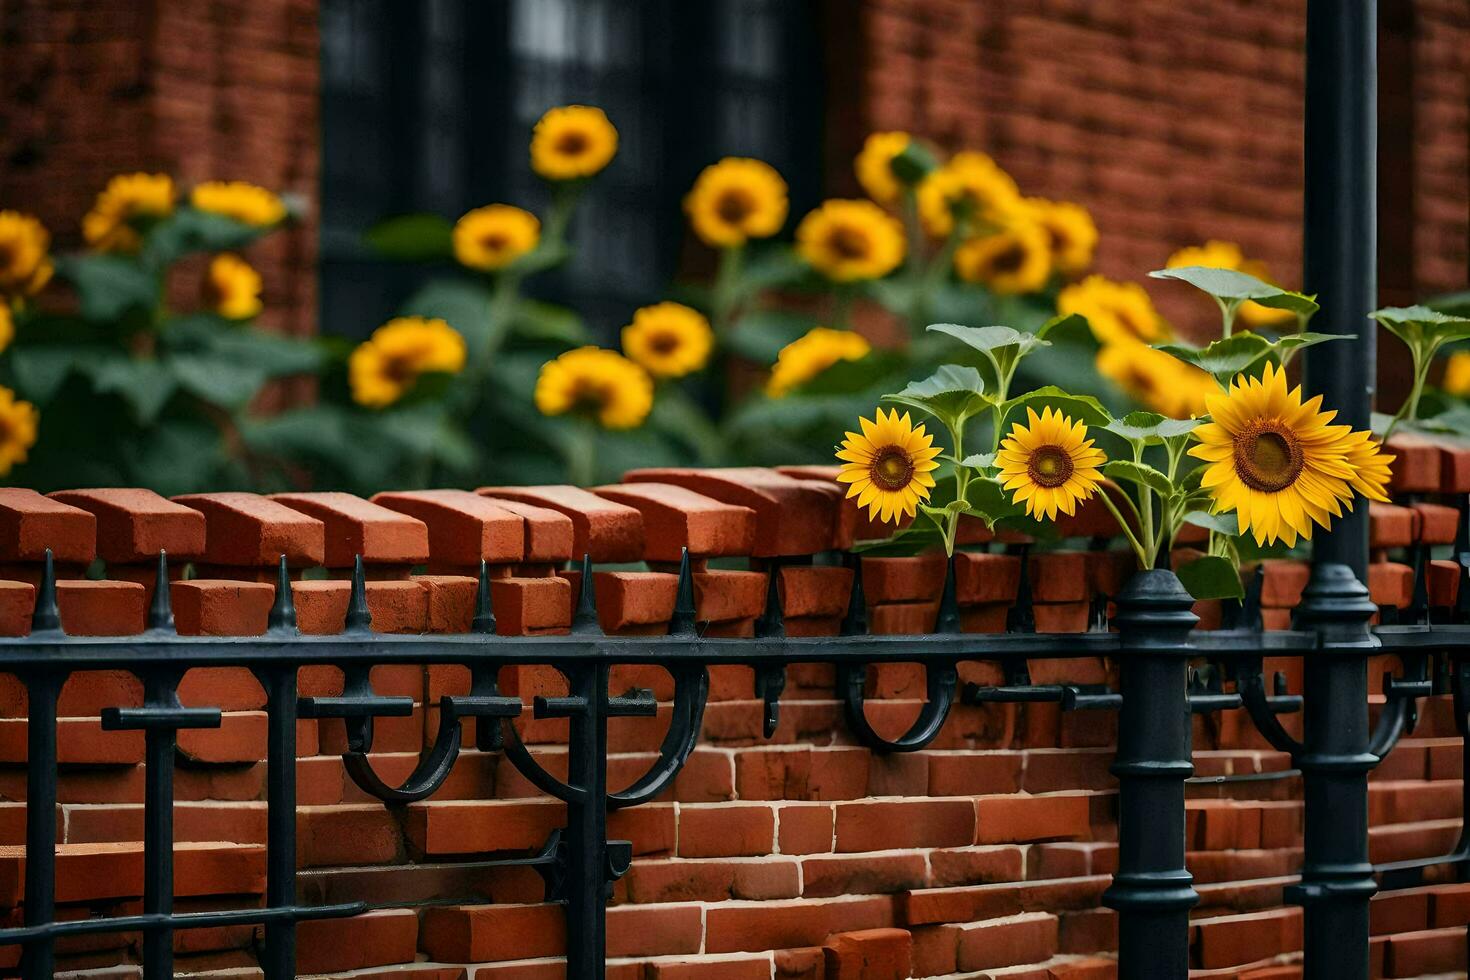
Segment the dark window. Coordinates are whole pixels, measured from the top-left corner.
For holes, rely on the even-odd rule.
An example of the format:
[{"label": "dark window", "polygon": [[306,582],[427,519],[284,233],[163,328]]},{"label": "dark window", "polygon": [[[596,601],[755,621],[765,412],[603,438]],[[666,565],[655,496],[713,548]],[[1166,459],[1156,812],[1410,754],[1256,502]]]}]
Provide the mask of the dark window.
[{"label": "dark window", "polygon": [[551,105],[582,103],[602,106],[620,132],[620,154],[586,193],[572,231],[578,252],[568,266],[532,285],[544,297],[574,306],[608,339],[636,305],[659,299],[677,269],[685,233],[679,201],[701,167],[725,155],[757,156],[775,165],[792,185],[794,215],[815,203],[820,184],[821,69],[814,0],[425,0],[322,0],[323,187],[322,194],[321,309],[324,332],[359,337],[384,320],[424,274],[375,259],[360,245],[363,231],[386,215],[429,209],[453,218],[473,207],[501,200],[544,212],[547,190],[529,169],[527,146],[532,124]]}]

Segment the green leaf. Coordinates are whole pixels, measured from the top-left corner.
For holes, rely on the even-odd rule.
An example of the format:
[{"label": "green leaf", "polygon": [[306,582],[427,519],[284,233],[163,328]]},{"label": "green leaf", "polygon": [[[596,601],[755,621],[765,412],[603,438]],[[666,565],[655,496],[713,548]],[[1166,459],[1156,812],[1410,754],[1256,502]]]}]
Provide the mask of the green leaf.
[{"label": "green leaf", "polygon": [[960,461],[960,465],[974,469],[982,469],[992,467],[995,461],[996,453],[987,453],[985,454],[970,454]]},{"label": "green leaf", "polygon": [[581,346],[592,342],[582,317],[575,311],[560,305],[529,299],[522,299],[516,309],[511,328],[515,335],[525,339],[563,344],[567,346]]},{"label": "green leaf", "polygon": [[1272,285],[1254,276],[1234,270],[1199,266],[1188,266],[1149,272],[1152,278],[1178,280],[1191,284],[1226,304],[1236,304],[1249,300],[1273,308],[1291,310],[1299,315],[1310,317],[1320,308],[1312,297]]},{"label": "green leaf", "polygon": [[216,252],[240,250],[276,228],[273,226],[254,226],[220,214],[198,210],[189,205],[182,205],[170,216],[155,223],[145,236],[143,254],[158,265],[165,265],[190,252]]},{"label": "green leaf", "polygon": [[381,256],[402,261],[427,261],[451,257],[453,253],[453,224],[438,214],[428,213],[411,213],[388,218],[375,225],[364,234],[364,241]]},{"label": "green leaf", "polygon": [[70,374],[81,366],[113,353],[113,348],[79,345],[38,345],[14,348],[11,353],[17,392],[31,401],[43,404],[49,401],[60,389]]},{"label": "green leaf", "polygon": [[1127,481],[1156,492],[1162,497],[1166,497],[1171,493],[1173,488],[1166,474],[1147,464],[1123,460],[1110,460],[1102,468],[1103,474],[1115,480]]},{"label": "green leaf", "polygon": [[180,387],[206,402],[234,412],[243,409],[268,380],[268,373],[258,368],[252,368],[222,357],[204,354],[175,354],[169,360],[172,372]]},{"label": "green leaf", "polygon": [[1425,360],[1443,344],[1470,338],[1470,318],[1444,313],[1426,306],[1417,305],[1405,308],[1393,307],[1378,310],[1369,315],[1402,340]]},{"label": "green leaf", "polygon": [[1175,573],[1187,590],[1197,599],[1241,598],[1244,594],[1238,571],[1230,559],[1220,556],[1205,556],[1180,567]]},{"label": "green leaf", "polygon": [[1227,385],[1233,377],[1259,361],[1271,352],[1272,344],[1267,338],[1253,333],[1237,333],[1228,338],[1214,341],[1204,348],[1196,348],[1175,344],[1156,345],[1156,349],[1161,350],[1212,375],[1223,385]]},{"label": "green leaf", "polygon": [[1216,514],[1200,510],[1192,510],[1183,515],[1182,520],[1186,523],[1207,529],[1231,537],[1235,537],[1240,533],[1236,514],[1232,512]]},{"label": "green leaf", "polygon": [[915,408],[934,417],[953,430],[961,429],[965,421],[991,405],[991,400],[986,396],[984,380],[977,369],[972,367],[955,365],[943,365],[924,381],[910,382],[902,391],[882,396],[884,400]]},{"label": "green leaf", "polygon": [[1202,423],[1200,419],[1177,420],[1156,413],[1144,411],[1134,411],[1120,419],[1112,419],[1103,428],[1131,442],[1139,442],[1149,445],[1158,445],[1166,439],[1185,435]]},{"label": "green leaf", "polygon": [[774,363],[783,347],[807,333],[816,323],[810,315],[778,310],[753,310],[740,317],[720,339],[735,353],[762,366]]},{"label": "green leaf", "polygon": [[942,532],[929,520],[920,521],[916,520],[908,527],[898,531],[889,538],[860,542],[851,549],[854,553],[874,557],[906,557],[941,549],[944,542]]},{"label": "green leaf", "polygon": [[1306,332],[1284,335],[1272,343],[1272,349],[1280,355],[1283,364],[1287,363],[1297,351],[1326,342],[1355,339],[1347,335]]},{"label": "green leaf", "polygon": [[135,257],[107,254],[63,256],[57,259],[57,274],[73,284],[80,298],[80,311],[86,319],[94,321],[115,321],[131,311],[151,309],[158,302],[159,286],[157,279]]},{"label": "green leaf", "polygon": [[1092,335],[1086,318],[1080,314],[1060,314],[1049,319],[1036,329],[1036,335],[1040,338],[1048,340],[1053,333],[1062,334],[1073,334],[1091,339]]},{"label": "green leaf", "polygon": [[951,323],[929,324],[928,330],[950,336],[981,352],[999,365],[1009,359],[1010,363],[1037,348],[1050,346],[1050,342],[1035,334],[1023,332],[1007,326],[969,327]]},{"label": "green leaf", "polygon": [[979,476],[971,479],[966,489],[965,500],[965,512],[983,519],[992,528],[997,520],[1024,514],[1024,504],[1018,504],[1013,501],[1011,494],[1004,490],[1001,483],[997,478],[989,476]]},{"label": "green leaf", "polygon": [[177,387],[175,376],[168,364],[155,360],[134,359],[121,354],[116,354],[104,361],[93,362],[87,366],[97,392],[116,394],[130,405],[139,424],[145,426],[152,424]]},{"label": "green leaf", "polygon": [[1080,421],[1089,426],[1106,427],[1113,417],[1094,396],[1073,394],[1053,385],[1047,385],[1011,399],[1001,406],[1003,420],[1015,408],[1028,407],[1040,414],[1047,406],[1061,412],[1075,421]]},{"label": "green leaf", "polygon": [[412,295],[403,306],[401,314],[443,319],[465,337],[471,361],[477,360],[482,352],[498,350],[510,326],[509,322],[492,322],[493,301],[491,290],[484,284],[469,280],[436,280],[428,283]]}]

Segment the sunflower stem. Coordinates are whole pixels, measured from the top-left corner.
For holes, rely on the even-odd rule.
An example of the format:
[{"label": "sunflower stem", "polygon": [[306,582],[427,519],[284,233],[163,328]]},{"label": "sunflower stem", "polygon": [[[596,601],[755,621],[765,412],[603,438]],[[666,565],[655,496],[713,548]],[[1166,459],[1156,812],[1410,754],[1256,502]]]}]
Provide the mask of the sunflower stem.
[{"label": "sunflower stem", "polygon": [[1386,443],[1400,422],[1406,420],[1412,423],[1417,417],[1418,404],[1421,398],[1427,375],[1428,366],[1432,363],[1432,351],[1427,358],[1418,346],[1410,346],[1413,360],[1414,379],[1409,396],[1400,407],[1389,423],[1382,438],[1382,442]]},{"label": "sunflower stem", "polygon": [[[1117,521],[1125,537],[1134,551],[1139,564],[1140,570],[1146,570],[1152,567],[1152,558],[1132,531],[1128,522],[1121,513],[1105,488],[1099,487],[1097,491],[1103,502]],[[1132,501],[1124,492],[1124,499],[1132,507]],[[1135,517],[1138,512],[1134,509]]]},{"label": "sunflower stem", "polygon": [[744,259],[744,244],[722,248],[712,293],[712,325],[717,336],[723,337],[731,325],[736,305],[737,285]]},{"label": "sunflower stem", "polygon": [[589,419],[573,419],[565,457],[569,482],[576,486],[585,487],[592,485],[595,481],[596,467],[596,425]]},{"label": "sunflower stem", "polygon": [[[964,458],[963,451],[964,426],[962,421],[958,426],[947,424],[956,463],[955,475],[956,485],[956,501],[965,501],[970,477],[970,469],[959,462]],[[958,526],[961,516],[960,511],[953,511],[949,516],[945,530],[945,543],[947,556],[953,557]]]}]

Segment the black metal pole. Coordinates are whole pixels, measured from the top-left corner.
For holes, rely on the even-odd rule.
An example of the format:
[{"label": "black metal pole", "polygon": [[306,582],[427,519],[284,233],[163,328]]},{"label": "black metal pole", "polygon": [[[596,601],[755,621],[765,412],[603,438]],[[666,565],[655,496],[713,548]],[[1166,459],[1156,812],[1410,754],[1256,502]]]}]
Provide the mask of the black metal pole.
[{"label": "black metal pole", "polygon": [[585,795],[568,803],[566,838],[568,857],[566,890],[567,902],[567,975],[570,980],[590,980],[603,977],[606,943],[605,913],[609,886],[607,866],[606,756],[607,740],[606,704],[609,669],[605,664],[580,664],[565,668],[571,697],[585,703],[585,708],[570,714],[568,782]]},{"label": "black metal pole", "polygon": [[[1376,327],[1367,317],[1377,304],[1376,154],[1377,150],[1377,0],[1308,0],[1306,37],[1304,291],[1317,294],[1322,309],[1313,329],[1350,336],[1355,340],[1320,345],[1306,352],[1305,384],[1309,392],[1323,394],[1326,407],[1339,411],[1337,421],[1361,430],[1368,427],[1376,379]],[[1320,533],[1313,542],[1316,560],[1346,564],[1361,579],[1367,574],[1368,510],[1362,504],[1336,522],[1330,533]]]},{"label": "black metal pole", "polygon": [[1189,911],[1200,900],[1185,864],[1185,780],[1193,774],[1191,755],[1191,716],[1187,687],[1189,632],[1198,620],[1191,610],[1193,599],[1170,570],[1149,569],[1135,575],[1117,598],[1122,696],[1117,754],[1112,769],[1120,785],[1118,870],[1102,902],[1119,913],[1119,976],[1125,980],[1167,980],[1187,977],[1189,965]]},{"label": "black metal pole", "polygon": [[[27,677],[28,706],[27,807],[24,924],[28,926],[46,926],[55,918],[55,873],[57,834],[57,726],[58,698],[66,673],[46,670]],[[54,939],[47,936],[26,942],[22,952],[22,975],[26,977],[50,977],[55,969]]]},{"label": "black metal pole", "polygon": [[[268,695],[267,770],[267,858],[266,903],[271,909],[296,905],[296,780],[297,670],[294,663],[256,672]],[[266,923],[261,965],[266,980],[283,980],[295,976],[296,950],[296,922],[287,919]]]},{"label": "black metal pole", "polygon": [[1377,889],[1368,853],[1368,773],[1379,760],[1369,750],[1371,738],[1368,709],[1367,657],[1377,647],[1367,625],[1375,610],[1366,589],[1346,565],[1317,562],[1296,616],[1296,627],[1320,632],[1320,650],[1304,654],[1304,744],[1294,761],[1303,778],[1305,809],[1305,850],[1301,883],[1286,889],[1287,900],[1304,905],[1304,975],[1313,980],[1367,980],[1369,973],[1369,901]]}]

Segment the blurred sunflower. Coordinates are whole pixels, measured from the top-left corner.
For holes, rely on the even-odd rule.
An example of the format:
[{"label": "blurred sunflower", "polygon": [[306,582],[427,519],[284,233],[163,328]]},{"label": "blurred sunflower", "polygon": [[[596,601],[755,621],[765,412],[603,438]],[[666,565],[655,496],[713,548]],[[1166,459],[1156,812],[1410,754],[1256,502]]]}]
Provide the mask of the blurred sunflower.
[{"label": "blurred sunflower", "polygon": [[[1265,262],[1247,259],[1239,245],[1232,242],[1211,239],[1201,246],[1188,246],[1173,253],[1166,262],[1166,268],[1198,266],[1236,270],[1273,284]],[[1296,322],[1296,314],[1289,310],[1271,308],[1252,301],[1245,301],[1237,311],[1237,323],[1248,328],[1277,328]]]},{"label": "blurred sunflower", "polygon": [[393,404],[410,391],[421,375],[427,373],[455,374],[463,370],[466,360],[465,339],[444,320],[413,316],[395,318],[376,329],[370,337],[353,350],[348,363],[349,382],[354,400],[367,407],[380,408]]},{"label": "blurred sunflower", "polygon": [[704,243],[716,247],[733,247],[743,245],[748,239],[769,237],[780,230],[786,219],[788,211],[787,185],[776,170],[768,164],[757,159],[728,157],[703,169],[682,203],[696,234]]},{"label": "blurred sunflower", "polygon": [[452,238],[455,257],[463,266],[483,271],[492,271],[504,268],[537,247],[540,237],[540,223],[536,216],[521,208],[503,204],[493,204],[469,211],[459,219],[454,228]]},{"label": "blurred sunflower", "polygon": [[618,132],[601,108],[577,105],[570,105],[549,109],[535,125],[530,145],[531,166],[536,173],[547,180],[562,181],[591,177],[606,167],[616,153],[618,146]]},{"label": "blurred sunflower", "polygon": [[917,189],[917,203],[921,222],[927,233],[936,238],[946,238],[954,228],[957,211],[968,220],[994,224],[1016,209],[1021,199],[1016,181],[986,154],[972,151],[964,151],[955,155],[943,166],[933,171],[920,182]]},{"label": "blurred sunflower", "polygon": [[657,378],[677,378],[702,369],[708,360],[713,344],[713,333],[707,319],[694,309],[675,302],[662,302],[635,310],[632,323],[623,328],[621,337],[624,354]]},{"label": "blurred sunflower", "polygon": [[1040,291],[1050,279],[1052,268],[1051,252],[1047,233],[1039,223],[1018,222],[994,233],[964,242],[954,253],[954,269],[961,279],[986,285],[992,292],[1002,295],[1015,295]]},{"label": "blurred sunflower", "polygon": [[912,141],[911,135],[904,132],[878,132],[869,135],[854,162],[857,179],[864,190],[873,200],[881,204],[891,204],[898,200],[904,184],[892,169],[893,160],[907,149]]},{"label": "blurred sunflower", "polygon": [[871,346],[865,338],[855,332],[838,330],[817,326],[782,348],[765,387],[766,394],[773,398],[782,398],[793,389],[813,379],[840,361],[854,361],[862,359],[871,351]]},{"label": "blurred sunflower", "polygon": [[82,226],[83,235],[88,244],[101,251],[134,252],[141,246],[141,236],[131,222],[165,217],[173,211],[175,190],[172,178],[163,174],[132,173],[114,176],[98,195],[91,210],[83,217]]},{"label": "blurred sunflower", "polygon": [[215,256],[210,262],[203,285],[205,303],[223,317],[239,320],[252,318],[261,312],[262,279],[257,271],[237,255],[225,253]]},{"label": "blurred sunflower", "polygon": [[14,338],[15,331],[13,314],[11,308],[8,304],[0,302],[0,352],[4,351],[10,344]]},{"label": "blurred sunflower", "polygon": [[905,256],[905,241],[902,226],[898,220],[871,201],[832,199],[825,202],[803,218],[796,231],[798,254],[827,278],[837,283],[881,278],[897,267]]},{"label": "blurred sunflower", "polygon": [[1066,286],[1059,293],[1057,302],[1058,312],[1064,314],[1079,314],[1086,317],[1093,334],[1100,343],[1106,344],[1132,340],[1151,343],[1167,339],[1173,334],[1166,322],[1158,314],[1147,292],[1139,284],[1119,282],[1094,274],[1077,283]]},{"label": "blurred sunflower", "polygon": [[29,403],[15,398],[15,393],[8,388],[0,387],[0,475],[8,474],[16,464],[26,461],[29,449],[37,442],[39,414],[35,407]]},{"label": "blurred sunflower", "polygon": [[898,523],[903,516],[915,517],[918,503],[928,500],[935,483],[932,473],[940,465],[933,460],[943,451],[933,443],[923,424],[913,425],[907,412],[900,417],[895,408],[887,416],[878,408],[873,422],[859,417],[861,433],[849,431],[836,457],[842,461],[837,480],[849,484],[846,498],[857,498],[857,507],[867,507],[869,519]]},{"label": "blurred sunflower", "polygon": [[1132,398],[1147,409],[1177,419],[1187,419],[1203,414],[1206,397],[1219,391],[1211,375],[1166,353],[1139,342],[1122,340],[1116,343],[1106,344],[1098,351],[1095,364],[1099,374],[1113,382]]},{"label": "blurred sunflower", "polygon": [[607,429],[632,429],[642,424],[652,409],[654,391],[652,379],[643,368],[614,351],[587,345],[564,353],[542,365],[533,396],[540,413],[551,416],[573,413],[590,417]]},{"label": "blurred sunflower", "polygon": [[1027,515],[1054,520],[1058,511],[1069,516],[1074,515],[1077,503],[1090,497],[1103,479],[1100,469],[1106,457],[1087,436],[1087,426],[1048,406],[1040,415],[1027,406],[1028,424],[1015,423],[1009,436],[1003,441],[996,459],[1003,488],[1013,492],[1013,503],[1025,503]]},{"label": "blurred sunflower", "polygon": [[1347,425],[1330,425],[1337,412],[1320,410],[1321,395],[1302,403],[1300,387],[1288,391],[1285,373],[1268,362],[1261,379],[1238,375],[1227,393],[1212,394],[1205,404],[1213,420],[1192,430],[1199,443],[1188,451],[1208,463],[1200,483],[1214,495],[1216,512],[1236,511],[1241,532],[1250,532],[1259,545],[1281,540],[1293,547],[1299,536],[1310,541],[1313,523],[1328,528],[1331,517],[1341,516],[1342,504],[1351,504],[1355,474],[1347,459],[1350,451],[1365,459],[1372,459],[1353,438]]},{"label": "blurred sunflower", "polygon": [[33,216],[10,210],[0,210],[0,294],[17,295],[32,295],[40,290],[51,277],[53,266],[48,254],[50,235],[44,226]]},{"label": "blurred sunflower", "polygon": [[1447,393],[1462,398],[1470,396],[1470,351],[1463,350],[1452,353],[1446,362],[1440,385],[1441,389]]},{"label": "blurred sunflower", "polygon": [[1023,213],[1042,227],[1048,235],[1053,267],[1064,276],[1074,276],[1084,272],[1092,263],[1098,239],[1098,230],[1088,210],[1080,205],[1071,202],[1053,201],[1042,198],[1026,198],[1023,203]]},{"label": "blurred sunflower", "polygon": [[198,210],[231,218],[241,223],[254,227],[266,227],[278,224],[287,218],[287,207],[278,195],[262,187],[244,181],[210,181],[198,185],[191,190],[190,203]]}]

